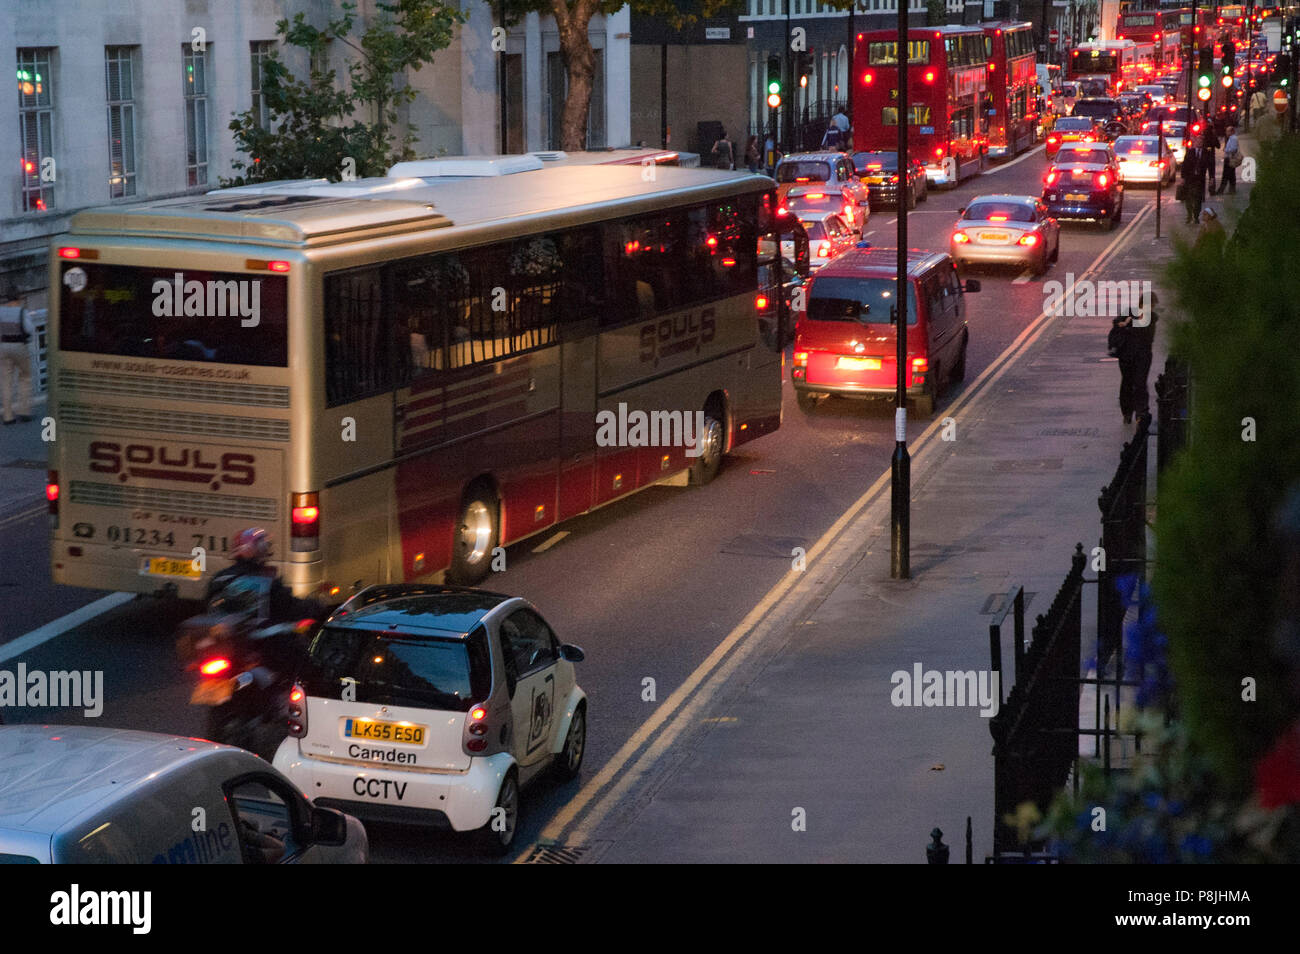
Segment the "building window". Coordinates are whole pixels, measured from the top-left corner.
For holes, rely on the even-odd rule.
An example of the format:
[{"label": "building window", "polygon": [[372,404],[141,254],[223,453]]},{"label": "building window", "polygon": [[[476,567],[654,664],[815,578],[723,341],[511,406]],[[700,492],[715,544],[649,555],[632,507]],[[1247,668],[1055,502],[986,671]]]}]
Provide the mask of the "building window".
[{"label": "building window", "polygon": [[53,176],[45,176],[44,163],[53,155],[53,119],[52,77],[50,67],[52,49],[17,49],[17,73],[19,104],[19,144],[21,160],[21,191],[22,211],[44,211],[52,206]]},{"label": "building window", "polygon": [[134,47],[106,47],[106,88],[110,163],[109,176],[110,199],[136,195],[136,165],[134,109],[133,58]]},{"label": "building window", "polygon": [[250,43],[251,97],[251,106],[258,124],[263,129],[269,129],[269,111],[262,93],[267,65],[274,52],[274,41],[255,41]]},{"label": "building window", "polygon": [[183,94],[185,111],[187,187],[208,185],[208,115],[206,51],[196,51],[187,43],[183,48]]}]

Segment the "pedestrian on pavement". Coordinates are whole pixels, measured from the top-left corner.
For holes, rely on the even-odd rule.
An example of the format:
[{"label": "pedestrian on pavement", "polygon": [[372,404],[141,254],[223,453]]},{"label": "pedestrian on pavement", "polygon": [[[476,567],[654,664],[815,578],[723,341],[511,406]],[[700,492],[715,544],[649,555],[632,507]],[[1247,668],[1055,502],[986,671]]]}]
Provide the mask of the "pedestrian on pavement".
[{"label": "pedestrian on pavement", "polygon": [[[1131,424],[1135,415],[1139,417],[1149,411],[1149,396],[1147,386],[1157,318],[1153,308],[1145,316],[1141,303],[1134,303],[1130,315],[1114,317],[1108,342],[1110,351],[1118,358],[1121,374],[1119,401],[1125,424]],[[1158,301],[1153,291],[1148,302],[1152,307]]]},{"label": "pedestrian on pavement", "polygon": [[1236,169],[1243,160],[1236,132],[1235,126],[1229,125],[1226,130],[1226,141],[1224,147],[1224,157],[1222,179],[1214,194],[1223,194],[1226,189],[1229,194],[1235,194],[1236,188]]},{"label": "pedestrian on pavement", "polygon": [[734,146],[726,135],[725,129],[721,129],[719,139],[713,144],[712,151],[716,168],[723,169],[734,169],[735,163]]},{"label": "pedestrian on pavement", "polygon": [[1181,169],[1183,200],[1186,212],[1185,224],[1195,224],[1199,218],[1206,188],[1206,160],[1202,137],[1198,135],[1186,153]]},{"label": "pedestrian on pavement", "polygon": [[1206,175],[1207,189],[1212,195],[1216,181],[1216,161],[1215,152],[1220,148],[1220,142],[1215,130],[1213,121],[1206,121],[1204,125],[1204,130],[1202,134],[1204,147],[1206,152]]},{"label": "pedestrian on pavement", "polygon": [[774,137],[770,135],[766,138],[765,145],[765,156],[767,163],[766,171],[768,175],[774,175],[776,166],[780,161],[783,156],[783,154],[776,144]]},{"label": "pedestrian on pavement", "polygon": [[36,330],[22,300],[10,286],[0,297],[0,423],[11,426],[17,420],[26,422],[31,420],[30,413],[32,394],[30,351],[29,343]]},{"label": "pedestrian on pavement", "polygon": [[760,152],[758,135],[750,135],[747,142],[744,159],[748,169],[751,173],[759,173],[762,159]]}]

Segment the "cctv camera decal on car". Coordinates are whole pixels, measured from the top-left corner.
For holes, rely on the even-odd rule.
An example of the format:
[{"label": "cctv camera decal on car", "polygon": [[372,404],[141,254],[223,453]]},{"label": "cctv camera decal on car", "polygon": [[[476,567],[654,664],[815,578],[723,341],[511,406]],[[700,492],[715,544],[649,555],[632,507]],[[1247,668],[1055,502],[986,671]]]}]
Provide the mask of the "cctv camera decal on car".
[{"label": "cctv camera decal on car", "polygon": [[549,740],[548,728],[551,724],[554,707],[555,680],[553,676],[548,674],[545,678],[541,686],[535,686],[532,691],[531,716],[526,751],[530,754]]}]

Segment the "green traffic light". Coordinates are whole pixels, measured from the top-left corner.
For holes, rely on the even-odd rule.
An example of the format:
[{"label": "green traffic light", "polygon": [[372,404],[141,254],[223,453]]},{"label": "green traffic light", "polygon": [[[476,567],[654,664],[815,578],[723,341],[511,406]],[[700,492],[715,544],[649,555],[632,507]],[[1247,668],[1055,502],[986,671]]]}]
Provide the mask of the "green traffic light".
[{"label": "green traffic light", "polygon": [[774,80],[769,82],[768,89],[769,94],[778,94],[780,91],[780,83]]},{"label": "green traffic light", "polygon": [[1211,84],[1211,80],[1209,76],[1202,73],[1198,78],[1198,83],[1201,88],[1208,88]]}]

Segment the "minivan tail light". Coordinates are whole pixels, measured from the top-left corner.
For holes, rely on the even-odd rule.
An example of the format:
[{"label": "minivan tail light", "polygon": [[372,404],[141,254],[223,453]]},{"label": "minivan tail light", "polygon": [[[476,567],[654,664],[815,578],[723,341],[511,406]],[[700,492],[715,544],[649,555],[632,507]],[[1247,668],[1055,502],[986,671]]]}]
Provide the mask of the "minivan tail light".
[{"label": "minivan tail light", "polygon": [[294,684],[289,694],[288,705],[288,734],[293,737],[300,738],[306,735],[308,722],[305,690],[298,684]]},{"label": "minivan tail light", "polygon": [[291,537],[291,550],[295,552],[305,552],[317,550],[319,546],[320,519],[319,496],[316,492],[292,494],[291,499],[291,514],[292,518]]}]

